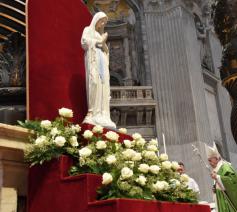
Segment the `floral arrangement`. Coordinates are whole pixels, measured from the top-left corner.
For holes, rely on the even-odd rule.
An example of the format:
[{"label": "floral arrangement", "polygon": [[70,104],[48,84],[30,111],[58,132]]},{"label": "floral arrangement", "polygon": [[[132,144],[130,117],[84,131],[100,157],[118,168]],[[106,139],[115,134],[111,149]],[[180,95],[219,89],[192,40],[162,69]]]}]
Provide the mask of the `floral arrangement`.
[{"label": "floral arrangement", "polygon": [[138,133],[132,135],[133,140],[124,140],[123,143],[118,143],[118,139],[119,135],[117,133],[110,131],[103,135],[103,128],[100,126],[95,126],[92,131],[86,130],[82,136],[90,142],[86,146],[79,148],[79,163],[71,168],[70,173],[74,175],[85,172],[101,174],[103,177],[102,186],[98,191],[99,199],[118,198],[132,198],[150,200],[160,200],[186,202],[197,202],[197,194],[187,188],[188,177],[186,174],[180,175],[176,170],[180,167],[176,161],[170,162],[168,159],[168,155],[164,154],[158,155],[158,144],[157,140],[153,139],[148,142]]},{"label": "floral arrangement", "polygon": [[[185,202],[197,202],[197,194],[187,187],[188,176],[184,174],[180,175],[177,171],[179,167],[178,163],[174,161],[172,162],[168,160],[168,155],[164,154],[159,154],[158,141],[153,139],[148,142],[138,133],[134,133],[130,140],[124,140],[122,144],[119,141],[119,134],[113,131],[106,131],[100,126],[94,126],[92,130],[85,130],[82,134],[80,125],[74,125],[69,120],[73,117],[73,113],[70,109],[62,108],[59,111],[59,116],[53,121],[46,120],[40,121],[32,121],[20,122],[20,125],[34,131],[33,137],[30,138],[31,144],[25,152],[25,159],[33,165],[45,162],[64,154],[71,156],[76,162],[69,171],[69,175],[77,175],[81,173],[93,173],[102,175],[102,185],[98,190],[98,199],[121,198],[132,198],[150,200],[159,200]],[[126,133],[127,129],[121,128],[119,133]]]},{"label": "floral arrangement", "polygon": [[63,154],[70,155],[73,157],[78,157],[78,151],[77,149],[79,145],[78,140],[78,132],[80,132],[81,128],[78,124],[74,125],[69,121],[73,116],[73,111],[69,109],[65,108],[61,108],[59,111],[59,116],[52,122],[48,120],[37,121],[32,121],[18,122],[21,126],[32,130],[32,135],[29,140],[31,144],[25,151],[25,161],[31,163],[31,166],[38,164],[42,164],[43,162],[48,161],[54,158],[56,158]]}]

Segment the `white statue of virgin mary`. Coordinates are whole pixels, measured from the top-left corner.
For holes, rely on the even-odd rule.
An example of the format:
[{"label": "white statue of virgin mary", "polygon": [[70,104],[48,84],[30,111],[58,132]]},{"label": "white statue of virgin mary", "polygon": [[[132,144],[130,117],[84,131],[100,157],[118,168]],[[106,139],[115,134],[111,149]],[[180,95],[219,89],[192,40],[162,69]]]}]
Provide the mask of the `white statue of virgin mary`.
[{"label": "white statue of virgin mary", "polygon": [[90,25],[85,28],[82,35],[81,42],[82,46],[85,51],[86,80],[87,90],[87,94],[88,112],[83,122],[95,125],[100,125],[104,127],[112,128],[116,128],[115,123],[111,121],[110,114],[110,86],[109,63],[109,52],[108,47],[106,43],[108,36],[108,34],[104,32],[104,28],[107,23],[108,19],[107,15],[103,12],[99,12],[94,15]]}]

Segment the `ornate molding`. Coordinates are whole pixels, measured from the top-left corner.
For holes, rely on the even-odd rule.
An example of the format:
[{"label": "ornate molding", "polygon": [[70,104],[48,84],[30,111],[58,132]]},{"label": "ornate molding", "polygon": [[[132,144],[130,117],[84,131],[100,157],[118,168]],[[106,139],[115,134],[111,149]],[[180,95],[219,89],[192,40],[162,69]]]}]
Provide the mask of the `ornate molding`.
[{"label": "ornate molding", "polygon": [[145,11],[148,12],[160,12],[171,9],[171,8],[179,6],[183,6],[192,11],[195,7],[195,5],[200,8],[202,8],[208,0],[144,0],[143,2]]},{"label": "ornate molding", "polygon": [[111,118],[117,125],[122,126],[127,126],[146,125],[155,126],[154,120],[156,104],[157,104],[153,97],[152,86],[124,86],[122,87],[111,87],[111,101],[110,105],[111,107]]}]

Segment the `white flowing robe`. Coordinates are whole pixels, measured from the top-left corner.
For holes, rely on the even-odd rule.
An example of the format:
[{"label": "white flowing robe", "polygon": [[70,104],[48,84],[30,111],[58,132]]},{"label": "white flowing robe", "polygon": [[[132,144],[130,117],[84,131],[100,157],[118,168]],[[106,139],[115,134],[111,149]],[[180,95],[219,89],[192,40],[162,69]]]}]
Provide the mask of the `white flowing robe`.
[{"label": "white flowing robe", "polygon": [[116,128],[115,123],[111,121],[110,114],[110,86],[109,63],[109,55],[96,46],[97,43],[102,41],[102,37],[95,29],[96,24],[101,18],[108,17],[102,12],[100,12],[95,14],[90,25],[84,29],[81,40],[82,47],[84,48],[85,52],[86,79],[87,93],[88,113],[83,122],[86,123],[104,126],[102,127]]}]

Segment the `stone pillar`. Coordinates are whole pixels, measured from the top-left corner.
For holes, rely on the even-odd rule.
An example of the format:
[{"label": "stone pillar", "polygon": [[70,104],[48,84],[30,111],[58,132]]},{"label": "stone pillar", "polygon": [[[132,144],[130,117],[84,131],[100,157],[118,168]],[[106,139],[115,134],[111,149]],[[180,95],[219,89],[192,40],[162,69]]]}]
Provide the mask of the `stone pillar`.
[{"label": "stone pillar", "polygon": [[159,101],[157,117],[157,122],[158,139],[162,142],[162,132],[166,135],[167,151],[171,160],[183,161],[189,174],[198,182],[201,192],[201,199],[212,201],[211,186],[212,182],[206,169],[198,160],[192,151],[192,144],[195,144],[200,150],[205,159],[204,143],[211,143],[210,134],[210,129],[205,98],[204,87],[204,81],[201,67],[201,63],[195,26],[193,15],[182,1],[164,1],[159,4],[160,1],[145,0],[144,2],[145,12],[145,25],[147,33],[147,39],[154,97],[155,99]]},{"label": "stone pillar", "polygon": [[129,52],[129,44],[128,37],[125,37],[123,41],[124,51],[124,56],[126,68],[126,74],[125,83],[124,81],[125,86],[132,86],[133,84],[132,80],[131,65],[130,57]]}]

